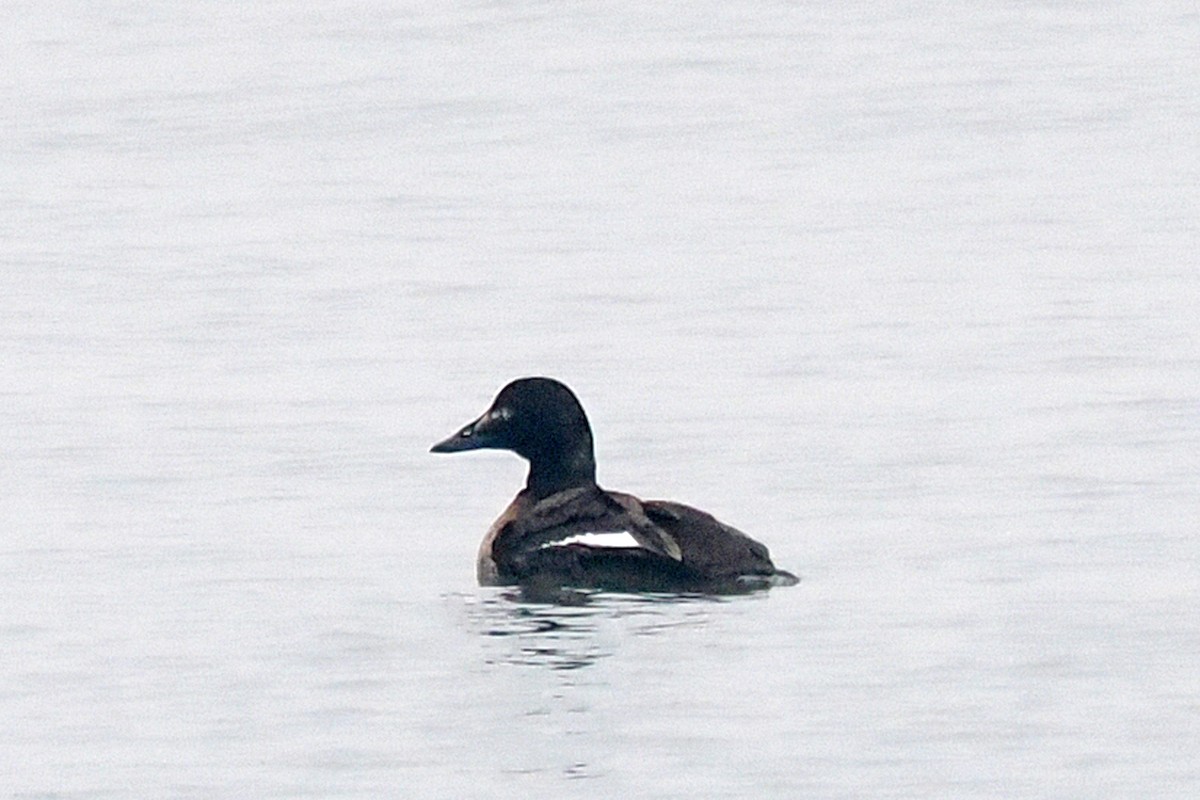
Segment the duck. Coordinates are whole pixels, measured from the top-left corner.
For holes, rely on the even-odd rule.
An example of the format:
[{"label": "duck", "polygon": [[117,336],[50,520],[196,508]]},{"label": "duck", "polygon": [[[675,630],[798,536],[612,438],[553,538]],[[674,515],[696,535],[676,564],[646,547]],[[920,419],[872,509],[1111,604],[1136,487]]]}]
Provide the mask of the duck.
[{"label": "duck", "polygon": [[681,503],[659,500],[642,500],[629,494],[602,489],[597,483],[592,431],[584,409],[573,391],[561,382],[549,377],[525,377],[506,384],[483,414],[431,448],[432,453],[454,453],[483,449],[509,450],[529,462],[525,486],[489,528],[480,546],[475,567],[480,586],[548,587],[638,593],[742,594],[774,586],[793,585],[800,579],[774,565],[766,546],[703,511]]}]

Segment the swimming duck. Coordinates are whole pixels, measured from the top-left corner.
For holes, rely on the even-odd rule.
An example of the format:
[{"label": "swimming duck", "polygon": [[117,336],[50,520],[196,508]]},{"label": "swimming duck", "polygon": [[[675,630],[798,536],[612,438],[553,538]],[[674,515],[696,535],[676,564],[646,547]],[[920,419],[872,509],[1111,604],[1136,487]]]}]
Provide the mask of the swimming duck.
[{"label": "swimming duck", "polygon": [[[702,511],[676,502],[641,500],[630,495],[601,489],[596,483],[592,433],[581,403],[565,384],[547,377],[518,378],[503,388],[485,413],[430,449],[435,453],[451,453],[485,448],[511,450],[530,462],[526,485],[488,530],[478,552],[477,577],[480,585],[559,586],[633,592],[741,593],[771,586],[796,584],[797,577],[773,566],[767,547]],[[604,538],[617,539],[625,546],[605,546]]]}]

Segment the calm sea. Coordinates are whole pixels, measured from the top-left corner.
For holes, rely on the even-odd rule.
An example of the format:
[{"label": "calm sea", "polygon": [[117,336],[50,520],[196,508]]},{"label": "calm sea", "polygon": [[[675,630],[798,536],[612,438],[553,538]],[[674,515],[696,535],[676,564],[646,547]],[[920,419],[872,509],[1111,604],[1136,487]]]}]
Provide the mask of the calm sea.
[{"label": "calm sea", "polygon": [[[1200,794],[1200,145],[1200,17],[1190,2],[749,3],[9,2],[0,7],[0,363],[0,797],[33,798],[1193,798]],[[762,539],[801,585],[734,600],[601,596],[572,608],[527,604],[473,582],[476,543],[525,477],[510,453],[432,457],[427,447],[479,413],[507,380],[532,373],[556,376],[576,389],[592,419],[603,486],[692,503]]]}]

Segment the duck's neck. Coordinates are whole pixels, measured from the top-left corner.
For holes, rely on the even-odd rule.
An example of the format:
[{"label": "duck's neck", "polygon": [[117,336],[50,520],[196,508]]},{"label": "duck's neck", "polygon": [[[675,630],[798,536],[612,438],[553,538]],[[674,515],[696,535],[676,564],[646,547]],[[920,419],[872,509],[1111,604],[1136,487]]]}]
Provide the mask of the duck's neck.
[{"label": "duck's neck", "polygon": [[563,457],[551,457],[543,456],[529,459],[530,466],[525,489],[536,499],[541,499],[571,488],[595,486],[595,468],[594,459],[590,447],[582,447]]}]

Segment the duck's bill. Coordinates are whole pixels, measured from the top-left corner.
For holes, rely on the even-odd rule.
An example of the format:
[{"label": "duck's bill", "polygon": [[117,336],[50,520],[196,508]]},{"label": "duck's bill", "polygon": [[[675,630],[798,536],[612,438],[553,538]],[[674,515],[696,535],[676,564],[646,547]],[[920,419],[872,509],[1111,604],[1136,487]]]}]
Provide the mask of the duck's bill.
[{"label": "duck's bill", "polygon": [[451,453],[491,447],[491,440],[487,433],[478,430],[480,419],[465,426],[455,433],[443,440],[433,445],[430,452],[437,453]]}]

